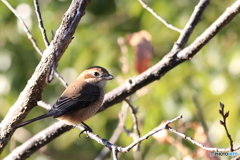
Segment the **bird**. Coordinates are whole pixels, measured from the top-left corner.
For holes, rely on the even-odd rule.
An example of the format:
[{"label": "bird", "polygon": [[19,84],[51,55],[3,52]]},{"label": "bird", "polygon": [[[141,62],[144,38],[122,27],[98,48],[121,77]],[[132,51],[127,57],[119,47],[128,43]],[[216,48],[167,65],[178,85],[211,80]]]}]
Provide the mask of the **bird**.
[{"label": "bird", "polygon": [[83,123],[84,130],[88,130],[92,131],[90,127],[83,122],[91,117],[98,111],[102,104],[104,97],[104,88],[108,80],[112,80],[114,78],[105,68],[98,66],[94,66],[89,68],[88,68],[81,73],[76,80],[71,83],[65,90],[49,111],[47,113],[32,119],[23,122],[13,127],[15,129],[26,125],[39,120],[49,117],[52,117],[65,122],[66,124],[75,126]]}]

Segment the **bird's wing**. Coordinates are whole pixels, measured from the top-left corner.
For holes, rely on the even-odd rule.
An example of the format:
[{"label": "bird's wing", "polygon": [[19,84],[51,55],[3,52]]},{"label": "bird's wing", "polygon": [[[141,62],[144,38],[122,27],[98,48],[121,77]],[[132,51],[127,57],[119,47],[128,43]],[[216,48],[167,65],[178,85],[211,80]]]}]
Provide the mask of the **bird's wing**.
[{"label": "bird's wing", "polygon": [[90,103],[94,102],[99,98],[100,92],[99,87],[94,85],[88,84],[87,84],[82,87],[84,88],[77,88],[74,86],[71,87],[75,88],[64,92],[62,95],[53,106],[51,110],[48,112],[52,112],[53,115],[54,113],[54,118],[58,117],[68,112],[75,111],[73,110],[78,110],[82,108],[84,108],[90,105]]}]

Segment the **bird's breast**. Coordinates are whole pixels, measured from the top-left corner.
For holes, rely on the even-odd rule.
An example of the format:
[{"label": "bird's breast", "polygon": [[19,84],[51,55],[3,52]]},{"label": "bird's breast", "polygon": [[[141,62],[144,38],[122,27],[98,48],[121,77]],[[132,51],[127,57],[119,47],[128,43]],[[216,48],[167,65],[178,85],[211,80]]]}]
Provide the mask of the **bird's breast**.
[{"label": "bird's breast", "polygon": [[100,108],[102,104],[104,97],[104,90],[102,90],[101,89],[99,98],[94,102],[90,103],[90,105],[84,108],[82,108],[74,112],[68,113],[57,118],[57,119],[62,120],[67,124],[72,125],[77,125],[84,121],[85,121],[94,115]]}]

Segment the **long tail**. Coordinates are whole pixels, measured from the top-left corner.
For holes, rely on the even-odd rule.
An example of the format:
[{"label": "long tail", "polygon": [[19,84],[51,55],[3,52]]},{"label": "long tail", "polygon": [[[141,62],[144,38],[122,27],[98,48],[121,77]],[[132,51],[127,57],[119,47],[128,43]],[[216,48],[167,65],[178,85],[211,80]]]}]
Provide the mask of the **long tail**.
[{"label": "long tail", "polygon": [[49,117],[53,116],[52,115],[47,113],[47,114],[42,115],[38,117],[25,121],[13,127],[13,129],[16,129],[20,127],[24,126],[28,124],[36,121],[39,120]]}]

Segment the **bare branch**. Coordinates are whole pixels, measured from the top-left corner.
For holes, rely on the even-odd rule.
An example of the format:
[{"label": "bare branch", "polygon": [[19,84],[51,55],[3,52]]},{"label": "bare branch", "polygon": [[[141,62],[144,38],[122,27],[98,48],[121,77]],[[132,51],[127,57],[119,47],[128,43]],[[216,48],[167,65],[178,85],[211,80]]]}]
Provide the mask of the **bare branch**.
[{"label": "bare branch", "polygon": [[[21,17],[16,11],[8,2],[9,1],[3,0],[2,0],[8,8],[12,11],[22,24],[24,28],[24,30],[26,33],[31,42],[32,42],[33,46],[37,52],[41,55],[43,54],[32,35],[26,24]],[[41,14],[37,12],[40,12],[39,8],[38,11],[36,10],[38,17],[40,16],[39,23],[40,28],[42,32],[44,31],[43,36],[44,37],[44,42],[46,43],[46,40],[45,39],[47,39],[46,35],[45,30],[45,29],[42,22],[41,15]],[[68,85],[60,74],[55,70],[55,72],[54,73],[57,78],[62,82],[65,87],[69,86]],[[49,43],[47,40],[47,44],[49,45]],[[38,8],[38,3],[36,4],[37,6]],[[53,80],[53,77],[52,78]]]},{"label": "bare branch", "polygon": [[[89,2],[89,0],[73,0],[68,10],[65,14],[63,18],[62,23],[57,31],[55,36],[49,47],[45,50],[41,60],[32,76],[28,82],[28,83],[24,89],[21,93],[18,99],[15,103],[10,109],[6,116],[2,121],[0,129],[1,129],[0,136],[1,141],[0,142],[0,152],[2,152],[14,132],[12,126],[17,124],[21,122],[33,107],[37,105],[37,101],[41,100],[41,95],[46,84],[45,80],[48,72],[53,63],[59,61],[59,60],[70,43],[72,39],[74,33],[76,29],[81,18],[84,14],[85,9]],[[55,59],[55,55],[58,57]],[[8,3],[5,4],[8,5]]]},{"label": "bare branch", "polygon": [[[140,133],[138,119],[136,115],[137,113],[137,108],[136,108],[132,105],[128,99],[123,100],[127,103],[130,110],[131,115],[133,120],[133,129],[137,130],[136,131],[136,133],[132,133],[129,135],[132,135],[134,142],[137,139],[139,139],[141,135]],[[140,144],[142,143],[138,143],[135,148],[134,150],[135,152],[136,150],[136,154],[134,153],[135,156],[138,157],[140,156],[138,155],[139,156],[135,155],[141,153],[139,152],[140,150]]]},{"label": "bare branch", "polygon": [[[230,7],[200,36],[189,46],[184,49],[185,50],[171,52],[164,57],[161,61],[154,66],[148,69],[148,70],[137,76],[129,79],[123,84],[117,88],[107,94],[106,93],[104,104],[99,112],[104,110],[113,105],[120,102],[133,93],[137,90],[143,87],[156,80],[159,80],[162,76],[173,68],[185,61],[190,59],[208,42],[226,25],[240,12],[240,0],[238,0]],[[197,143],[190,138],[183,134],[174,130],[167,125],[170,123],[166,123],[165,127],[169,130],[174,133],[175,133],[184,138],[184,136],[188,140],[202,148],[213,151],[229,151],[232,149],[222,149],[212,148],[206,147],[201,144]],[[138,139],[138,141],[134,142],[128,146],[124,148],[116,148],[122,152],[127,152],[139,143],[153,134],[166,128],[160,127],[150,132],[146,135]],[[6,128],[3,130],[7,132],[1,132],[1,138],[0,144],[5,146],[5,140],[11,137],[12,132],[8,130],[8,124],[12,125],[13,120],[9,122],[2,125]],[[92,133],[87,133],[91,138],[96,139],[97,142],[102,144],[106,146],[111,149],[113,145],[109,142]],[[23,107],[28,108],[29,104],[29,100],[28,103],[23,103],[15,106],[21,106],[21,110],[16,110],[15,108],[11,109],[15,111],[22,111],[18,113],[26,112]],[[31,97],[32,99],[39,98],[38,96],[41,95],[42,89],[40,87],[40,91],[36,92],[40,95],[35,95],[35,97]],[[42,71],[37,79],[41,81],[40,75],[45,75],[46,72]],[[23,96],[19,96],[25,100],[24,92],[26,95],[26,91],[24,91]],[[11,116],[15,115],[14,114],[9,114],[8,119]],[[46,55],[44,61],[48,60]],[[38,70],[42,69],[39,66],[37,69]],[[48,64],[48,65],[52,63],[52,60],[50,59],[51,63]],[[34,82],[38,82],[36,79]],[[59,59],[60,56],[57,54]],[[62,40],[59,36],[58,38]],[[238,148],[233,150],[240,149]]]},{"label": "bare branch", "polygon": [[156,80],[158,80],[162,77],[169,71],[183,62],[190,59],[205,45],[225,26],[240,12],[240,0],[238,0],[223,13],[207,30],[203,33],[190,45],[181,51],[178,51],[170,52],[159,62],[158,63],[141,74],[137,76],[130,78],[124,83],[118,87],[111,91],[105,95],[105,99],[103,104],[99,111],[100,112],[115,104],[120,102],[130,95],[134,93],[141,88],[151,83]]},{"label": "bare branch", "polygon": [[[221,15],[206,31],[193,42],[190,46],[179,52],[171,52],[167,55],[158,63],[154,66],[150,68],[146,71],[139,75],[135,77],[133,77],[128,80],[123,84],[117,88],[106,94],[104,102],[102,107],[99,112],[100,112],[115,104],[120,102],[133,93],[137,90],[147,85],[152,82],[161,78],[167,72],[181,63],[191,58],[209,41],[227,24],[239,13],[240,9],[240,0],[238,0]],[[5,142],[7,140],[5,140],[8,134],[2,134],[5,136],[2,136],[2,141],[0,141],[0,144]]]},{"label": "bare branch", "polygon": [[191,59],[197,52],[213,38],[220,30],[232,21],[235,16],[239,14],[240,10],[240,0],[237,0],[232,6],[228,7],[224,13],[209,27],[190,45],[181,51],[177,54],[176,55],[179,59],[183,60],[183,61]]},{"label": "bare branch", "polygon": [[[128,112],[127,108],[128,109],[126,105],[123,102],[122,107],[121,112],[120,112],[118,116],[119,116],[119,120],[118,124],[111,137],[109,140],[109,142],[113,143],[114,144],[118,139],[120,135],[123,131],[124,130],[125,122],[127,115],[127,110]],[[94,160],[102,160],[106,155],[109,151],[109,149],[105,147],[102,150]]]},{"label": "bare branch", "polygon": [[156,12],[153,12],[155,11],[151,8],[145,3],[141,0],[138,0],[143,7],[144,8],[148,11],[156,18],[160,21],[167,27],[171,29],[180,33],[182,32],[182,30],[177,28],[170,24],[161,17],[159,15],[158,16]]},{"label": "bare branch", "polygon": [[55,70],[54,75],[55,73],[55,75],[62,83],[65,87],[68,87],[68,84],[60,74]]},{"label": "bare branch", "polygon": [[[201,148],[205,150],[219,152],[230,152],[231,150],[231,148],[219,148],[207,147],[200,143],[194,140],[190,137],[180,132],[179,132],[176,130],[168,126],[167,130],[168,130],[174,133],[187,140],[191,142]],[[240,147],[236,147],[238,148],[233,149],[233,151],[239,150],[240,148]]]},{"label": "bare branch", "polygon": [[186,44],[187,43],[189,38],[196,26],[200,20],[201,17],[204,11],[208,5],[210,0],[200,0],[198,4],[195,8],[194,11],[191,16],[189,20],[185,26],[178,39],[174,46],[173,45],[172,51],[177,51],[175,50],[183,49],[183,48]]},{"label": "bare branch", "polygon": [[52,105],[48,104],[41,100],[40,99],[37,103],[37,105],[46,109],[46,110],[50,110],[52,107]]},{"label": "bare branch", "polygon": [[[179,116],[173,119],[168,121],[156,128],[149,132],[145,135],[136,140],[132,143],[126,147],[123,147],[117,146],[102,138],[92,132],[86,131],[85,134],[87,134],[89,138],[90,138],[112,150],[113,156],[113,157],[117,158],[117,153],[120,152],[124,153],[128,152],[135,146],[141,142],[147,139],[156,133],[165,129],[170,131],[200,147],[204,149],[204,150],[220,152],[228,152],[232,150],[230,149],[232,148],[217,148],[207,147],[184,134],[170,127],[169,124],[182,118],[182,115],[179,115]],[[60,121],[42,131],[17,148],[8,155],[4,160],[24,159],[28,157],[38,149],[44,145],[48,143],[61,134],[73,128],[72,126],[67,126]],[[83,126],[79,125],[75,127],[81,130],[84,130]],[[240,149],[240,147],[233,149],[232,151],[235,151]],[[45,137],[41,136],[45,134]]]},{"label": "bare branch", "polygon": [[229,115],[229,111],[228,111],[224,113],[224,109],[225,105],[224,104],[220,102],[220,106],[221,110],[220,108],[219,112],[223,119],[223,120],[224,121],[220,120],[220,124],[223,125],[223,126],[225,130],[230,143],[231,152],[232,151],[234,151],[233,146],[233,141],[231,136],[228,130],[226,122],[227,118]]},{"label": "bare branch", "polygon": [[136,130],[137,134],[137,138],[139,138],[141,136],[138,124],[138,119],[136,115],[137,111],[136,112],[137,108],[136,108],[132,105],[128,99],[125,99],[125,101],[128,105],[130,109],[131,114],[133,119],[134,127],[132,127]]},{"label": "bare branch", "polygon": [[48,47],[50,43],[49,43],[46,32],[43,22],[41,15],[40,7],[38,1],[39,0],[34,0],[35,11],[37,16],[39,27],[41,31],[46,48],[47,47]]},{"label": "bare branch", "polygon": [[[45,145],[61,134],[66,133],[64,132],[68,131],[73,128],[73,126],[69,126],[64,124],[64,123],[60,121],[58,122],[57,122],[53,125],[47,128],[40,132],[23,144],[11,152],[4,160],[24,159],[28,157],[32,154],[38,149]],[[113,151],[114,149],[113,155],[116,159],[118,157],[116,156],[118,152],[122,152],[124,153],[128,152],[135,146],[142,141],[147,139],[154,134],[164,129],[166,129],[169,124],[182,118],[181,114],[180,116],[177,117],[169,121],[168,121],[163,125],[149,132],[144,136],[138,139],[132,143],[128,146],[123,148],[124,147],[117,146],[111,143],[107,140],[100,137],[98,135],[88,131],[84,132],[88,137],[105,146],[111,150]],[[84,128],[83,126],[79,125],[75,127],[81,130],[85,129]],[[41,135],[45,135],[44,137]]]},{"label": "bare branch", "polygon": [[168,121],[163,125],[160,126],[149,132],[145,135],[140,138],[128,146],[124,148],[121,149],[121,152],[127,152],[131,149],[136,145],[142,141],[149,138],[151,136],[160,131],[164,129],[166,129],[166,128],[170,123],[174,123],[173,122],[178,120],[182,118],[182,115],[179,115],[179,116],[173,119]]},{"label": "bare branch", "polygon": [[4,160],[11,160],[22,159],[26,159],[31,155],[37,150],[43,146],[47,144],[62,134],[72,129],[74,127],[66,125],[63,122],[59,121],[58,121],[51,126],[45,129],[34,136],[25,142],[20,146],[14,149],[14,151],[10,153],[7,157],[4,158]]},{"label": "bare branch", "polygon": [[33,37],[30,31],[25,23],[21,17],[16,11],[9,3],[7,0],[1,0],[14,14],[19,20],[22,24],[24,28],[24,30],[26,33],[29,39],[33,45],[33,46],[37,52],[41,55],[42,55],[42,52],[38,46],[35,39]]},{"label": "bare branch", "polygon": [[116,147],[117,146],[113,146],[112,148],[112,152],[113,160],[118,160],[118,151]]}]

